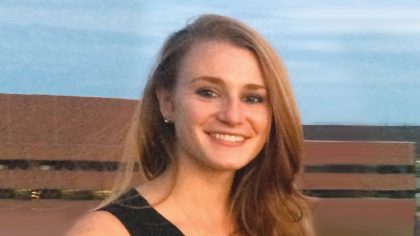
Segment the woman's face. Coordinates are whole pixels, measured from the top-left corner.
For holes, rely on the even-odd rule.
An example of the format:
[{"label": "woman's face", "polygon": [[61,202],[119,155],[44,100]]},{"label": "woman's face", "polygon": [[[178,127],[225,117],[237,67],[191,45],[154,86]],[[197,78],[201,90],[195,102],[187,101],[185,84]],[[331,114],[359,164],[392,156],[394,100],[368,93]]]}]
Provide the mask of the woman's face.
[{"label": "woman's face", "polygon": [[271,110],[262,72],[254,55],[249,51],[224,42],[214,41],[196,43],[187,53],[181,63],[176,86],[172,92],[158,91],[160,106],[163,116],[173,122],[176,132],[176,150],[175,157],[181,159],[180,163],[185,162],[198,164],[202,167],[218,170],[237,170],[245,166],[259,153],[266,141],[270,129],[271,117]]}]

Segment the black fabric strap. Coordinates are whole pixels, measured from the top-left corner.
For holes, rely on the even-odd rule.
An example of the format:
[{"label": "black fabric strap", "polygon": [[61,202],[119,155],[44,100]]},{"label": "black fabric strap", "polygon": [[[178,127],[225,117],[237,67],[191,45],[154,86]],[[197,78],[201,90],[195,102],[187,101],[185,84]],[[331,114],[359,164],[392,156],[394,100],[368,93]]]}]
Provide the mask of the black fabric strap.
[{"label": "black fabric strap", "polygon": [[114,215],[124,225],[131,236],[180,236],[185,235],[180,230],[150,206],[150,204],[133,188],[119,198],[118,200],[111,204],[99,209],[103,211],[107,211]]}]

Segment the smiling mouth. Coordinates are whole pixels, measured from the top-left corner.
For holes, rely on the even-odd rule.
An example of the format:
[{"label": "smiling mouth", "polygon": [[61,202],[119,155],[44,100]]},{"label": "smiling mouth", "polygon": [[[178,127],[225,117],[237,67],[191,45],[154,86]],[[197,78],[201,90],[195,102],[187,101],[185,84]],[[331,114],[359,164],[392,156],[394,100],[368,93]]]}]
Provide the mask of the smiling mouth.
[{"label": "smiling mouth", "polygon": [[212,134],[209,134],[216,139],[226,142],[237,143],[235,142],[240,142],[245,140],[245,137],[238,135],[220,134],[222,133],[216,133]]}]

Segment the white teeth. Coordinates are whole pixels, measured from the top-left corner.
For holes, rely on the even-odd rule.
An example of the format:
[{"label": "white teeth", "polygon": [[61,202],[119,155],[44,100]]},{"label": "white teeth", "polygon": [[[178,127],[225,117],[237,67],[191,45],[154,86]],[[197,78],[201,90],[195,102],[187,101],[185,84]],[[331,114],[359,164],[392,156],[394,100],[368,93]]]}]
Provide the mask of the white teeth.
[{"label": "white teeth", "polygon": [[232,142],[236,142],[243,141],[245,138],[242,136],[231,135],[221,134],[218,133],[213,136],[217,139],[219,139],[225,141]]}]

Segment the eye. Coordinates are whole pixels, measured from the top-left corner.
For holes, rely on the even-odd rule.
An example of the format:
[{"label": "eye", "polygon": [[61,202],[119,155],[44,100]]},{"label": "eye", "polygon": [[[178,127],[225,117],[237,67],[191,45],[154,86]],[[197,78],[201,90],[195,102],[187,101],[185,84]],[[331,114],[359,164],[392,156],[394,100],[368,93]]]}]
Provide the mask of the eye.
[{"label": "eye", "polygon": [[262,96],[258,95],[248,95],[246,96],[245,96],[243,100],[245,103],[254,104],[258,103],[262,103],[264,102],[264,98]]},{"label": "eye", "polygon": [[202,97],[209,98],[216,97],[217,95],[217,94],[214,90],[207,88],[201,88],[196,90],[196,94],[197,94]]}]

